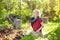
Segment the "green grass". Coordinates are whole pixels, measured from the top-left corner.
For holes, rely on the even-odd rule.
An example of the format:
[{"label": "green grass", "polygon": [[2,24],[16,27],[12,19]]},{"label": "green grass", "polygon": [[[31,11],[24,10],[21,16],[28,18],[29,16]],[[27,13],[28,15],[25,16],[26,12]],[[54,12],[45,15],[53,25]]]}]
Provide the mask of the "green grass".
[{"label": "green grass", "polygon": [[58,28],[59,27],[59,23],[55,23],[49,22],[48,24],[44,24],[44,26],[43,31],[45,35],[50,32]]},{"label": "green grass", "polygon": [[20,40],[35,40],[35,36],[31,34],[25,36]]},{"label": "green grass", "polygon": [[[59,38],[60,38],[60,36],[59,36],[60,33],[59,31],[60,31],[60,23],[52,23],[52,22],[48,22],[47,24],[44,24],[43,33],[44,34],[45,38],[47,38],[47,40],[60,40]],[[22,25],[22,28],[24,29],[28,23]],[[29,38],[26,36],[26,40]],[[40,39],[37,39],[37,40],[40,40]],[[31,30],[30,28],[29,30]],[[46,40],[46,39],[45,39]]]},{"label": "green grass", "polygon": [[60,40],[60,35],[59,37],[60,33],[60,23],[51,23],[47,26],[46,24],[46,28],[45,32],[49,32],[45,34],[45,38],[48,38],[48,40]]},{"label": "green grass", "polygon": [[[46,40],[60,40],[60,23],[57,23],[49,22],[46,24],[44,24],[43,32],[45,39]],[[36,40],[35,36],[30,34],[28,35],[27,35],[21,38],[23,39],[20,40],[35,40],[35,38]],[[22,29],[25,29],[28,24],[29,23],[26,23],[22,24]],[[5,24],[0,24],[0,28],[3,27],[4,27],[4,25],[7,25]],[[28,32],[32,30],[31,26],[27,31],[28,31],[27,34],[28,34]],[[37,39],[37,40],[41,40],[39,39]],[[10,24],[9,26],[11,26]],[[3,26],[2,26],[2,25],[3,25]]]}]

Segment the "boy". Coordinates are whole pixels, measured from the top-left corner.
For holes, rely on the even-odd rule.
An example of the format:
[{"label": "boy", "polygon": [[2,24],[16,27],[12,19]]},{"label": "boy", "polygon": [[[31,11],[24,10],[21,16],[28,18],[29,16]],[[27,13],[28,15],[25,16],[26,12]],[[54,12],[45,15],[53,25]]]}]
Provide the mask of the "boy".
[{"label": "boy", "polygon": [[[37,34],[38,34],[43,38],[42,30],[43,26],[43,22],[41,18],[39,16],[39,10],[37,9],[36,8],[33,12],[33,18],[32,16],[31,21],[27,28],[26,29],[30,27],[29,26],[32,26],[33,31],[31,33],[36,35]],[[27,30],[25,30],[25,31],[26,31]]]}]

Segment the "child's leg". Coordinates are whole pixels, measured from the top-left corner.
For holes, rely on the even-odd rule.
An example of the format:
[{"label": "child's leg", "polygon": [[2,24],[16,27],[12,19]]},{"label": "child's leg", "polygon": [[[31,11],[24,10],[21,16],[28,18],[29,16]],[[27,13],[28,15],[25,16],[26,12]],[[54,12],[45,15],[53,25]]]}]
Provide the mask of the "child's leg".
[{"label": "child's leg", "polygon": [[41,40],[44,40],[44,36],[42,32],[40,32],[40,34]]},{"label": "child's leg", "polygon": [[40,37],[43,38],[44,38],[44,36],[42,32],[40,32]]},{"label": "child's leg", "polygon": [[33,31],[29,34],[33,34],[37,39],[39,34]]}]

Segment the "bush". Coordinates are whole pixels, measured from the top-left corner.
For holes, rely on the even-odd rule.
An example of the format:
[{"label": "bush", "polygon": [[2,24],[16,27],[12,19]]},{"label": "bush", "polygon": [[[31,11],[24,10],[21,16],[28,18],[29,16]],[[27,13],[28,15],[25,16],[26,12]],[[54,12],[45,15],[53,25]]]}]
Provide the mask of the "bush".
[{"label": "bush", "polygon": [[21,38],[23,39],[20,40],[35,40],[35,36],[31,34],[27,35]]}]

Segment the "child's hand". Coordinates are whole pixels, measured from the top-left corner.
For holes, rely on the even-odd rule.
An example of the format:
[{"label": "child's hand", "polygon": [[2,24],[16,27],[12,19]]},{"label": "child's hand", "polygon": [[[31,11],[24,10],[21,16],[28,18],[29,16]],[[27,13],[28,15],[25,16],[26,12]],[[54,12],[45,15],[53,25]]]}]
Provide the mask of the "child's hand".
[{"label": "child's hand", "polygon": [[37,33],[41,30],[37,30],[36,33]]},{"label": "child's hand", "polygon": [[32,34],[36,34],[38,32],[32,31]]},{"label": "child's hand", "polygon": [[42,27],[40,28],[36,31],[38,33],[41,29],[42,31]]},{"label": "child's hand", "polygon": [[23,33],[25,36],[27,31],[25,29],[24,31],[23,29]]},{"label": "child's hand", "polygon": [[36,33],[40,32],[38,31],[37,29]]}]

